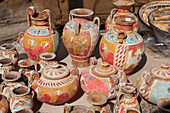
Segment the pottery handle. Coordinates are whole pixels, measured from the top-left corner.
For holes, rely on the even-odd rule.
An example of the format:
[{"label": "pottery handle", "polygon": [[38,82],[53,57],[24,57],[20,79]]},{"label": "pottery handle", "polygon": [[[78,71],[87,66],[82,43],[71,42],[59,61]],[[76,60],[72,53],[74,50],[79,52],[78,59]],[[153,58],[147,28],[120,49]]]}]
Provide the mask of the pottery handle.
[{"label": "pottery handle", "polygon": [[79,73],[79,71],[77,67],[71,67],[70,69],[70,73],[73,75],[75,75],[79,78],[80,78]]},{"label": "pottery handle", "polygon": [[31,91],[31,95],[32,99],[34,98],[35,94],[35,92],[33,91]]},{"label": "pottery handle", "polygon": [[31,16],[35,14],[36,12],[35,8],[33,6],[29,6],[31,7],[27,8],[27,18],[28,24],[27,28],[31,26]]},{"label": "pottery handle", "polygon": [[23,74],[27,71],[23,68],[20,68],[19,71],[20,74]]},{"label": "pottery handle", "polygon": [[21,32],[17,35],[19,35],[17,39],[17,41],[21,44],[19,45],[23,45],[23,40],[24,34],[25,33]]},{"label": "pottery handle", "polygon": [[93,19],[93,23],[94,25],[97,20],[97,25],[99,28],[100,30],[100,18],[99,17],[96,17]]},{"label": "pottery handle", "polygon": [[90,65],[97,65],[98,61],[96,57],[91,57],[90,60]]},{"label": "pottery handle", "polygon": [[5,84],[1,83],[3,84],[0,84],[0,93],[3,93],[4,87],[5,89]]},{"label": "pottery handle", "polygon": [[80,26],[81,27],[79,22],[76,22],[75,25],[75,34],[76,36],[79,35],[80,30]]},{"label": "pottery handle", "polygon": [[70,105],[66,105],[64,108],[64,112],[62,113],[69,113],[71,110],[71,106]]},{"label": "pottery handle", "polygon": [[113,18],[113,14],[119,9],[115,8],[111,10],[110,15],[110,22],[111,22]]},{"label": "pottery handle", "polygon": [[121,44],[123,44],[123,41],[127,36],[126,32],[124,30],[120,30],[118,33],[118,37],[120,45]]},{"label": "pottery handle", "polygon": [[33,83],[33,81],[39,79],[40,76],[38,72],[36,71],[34,71],[31,75],[30,80],[28,82],[29,85]]},{"label": "pottery handle", "polygon": [[44,15],[48,17],[49,26],[50,30],[50,34],[53,34],[54,33],[52,25],[51,14],[51,13],[49,9],[45,9],[45,11],[44,9],[42,13],[44,14]]},{"label": "pottery handle", "polygon": [[73,20],[73,15],[69,14],[69,21],[72,20]]}]

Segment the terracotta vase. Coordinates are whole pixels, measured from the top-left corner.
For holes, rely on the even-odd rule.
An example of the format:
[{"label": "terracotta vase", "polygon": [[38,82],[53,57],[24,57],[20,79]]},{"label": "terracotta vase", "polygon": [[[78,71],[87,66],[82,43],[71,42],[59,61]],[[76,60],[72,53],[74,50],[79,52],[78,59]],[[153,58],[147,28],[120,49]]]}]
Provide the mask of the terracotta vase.
[{"label": "terracotta vase", "polygon": [[157,104],[158,100],[162,98],[170,98],[170,71],[169,66],[168,64],[164,64],[160,66],[156,66],[152,68],[151,68],[150,72],[145,71],[143,72],[142,73],[139,77],[136,84],[137,84],[138,89],[140,94],[141,94],[141,96],[147,100],[152,103]]},{"label": "terracotta vase", "polygon": [[[50,11],[46,9],[47,10],[44,10],[40,13],[36,13],[36,11],[34,7],[32,6],[27,9],[27,15],[28,27],[23,36],[23,33],[20,33],[20,37],[18,39],[23,46],[29,58],[33,59],[31,60],[39,61],[40,59],[39,55],[44,52],[56,52],[59,44],[59,36],[56,30],[52,27],[51,16]],[[31,26],[31,21],[34,24],[32,25]]]},{"label": "terracotta vase", "polygon": [[35,61],[31,59],[22,59],[24,60],[19,60],[18,62],[19,68],[20,66],[19,73],[25,75],[28,79],[29,80],[30,79],[30,75],[34,72],[32,71],[35,71],[35,66],[34,68]]},{"label": "terracotta vase", "polygon": [[3,74],[8,72],[14,70],[15,68],[13,64],[13,62],[11,58],[2,58],[4,59],[0,59],[0,66],[1,64],[0,69],[0,74],[3,75]]},{"label": "terracotta vase", "polygon": [[26,109],[24,108],[31,109],[33,108],[33,99],[34,93],[31,94],[30,88],[26,86],[22,85],[18,87],[14,87],[11,89],[10,102],[9,100],[10,104],[10,108],[11,112],[21,111],[19,110],[24,109]]},{"label": "terracotta vase", "polygon": [[56,65],[55,63],[54,65],[46,66],[41,72],[41,78],[38,73],[39,72],[34,72],[29,82],[31,85],[32,83],[32,88],[37,94],[37,99],[42,102],[55,105],[56,104],[61,104],[66,102],[70,100],[77,92],[79,88],[79,82],[78,73],[79,73],[77,68],[73,68],[73,69],[69,71],[69,69],[65,66],[61,64]]},{"label": "terracotta vase", "polygon": [[[74,9],[70,11],[70,15],[69,22],[67,22],[63,30],[63,39],[62,37],[65,46],[72,59],[72,64],[76,67],[86,67],[90,65],[90,58],[93,52],[97,45],[99,37],[99,31],[100,21],[98,17],[95,17],[92,22],[87,19],[89,16],[93,15],[93,11],[89,9],[80,8],[78,9]],[[95,23],[97,20],[97,26]]]},{"label": "terracotta vase", "polygon": [[34,112],[30,109],[25,108],[18,111],[13,112],[15,113],[32,113]]},{"label": "terracotta vase", "polygon": [[43,69],[44,68],[47,66],[54,65],[58,65],[58,62],[53,60],[55,59],[54,58],[57,56],[53,53],[46,52],[41,54],[40,53],[40,58],[43,59],[38,62],[39,66],[40,69],[38,71],[40,74]]},{"label": "terracotta vase", "polygon": [[[133,29],[136,33],[138,29],[138,20],[136,16],[132,13],[130,11],[130,6],[131,8],[134,4],[135,3],[134,0],[118,0],[114,2],[113,0],[113,3],[117,8],[112,9],[109,16],[108,17],[106,21],[105,26],[106,31],[108,31],[113,30],[116,26],[117,24],[115,22],[115,18],[118,16],[122,16],[122,15],[126,16],[130,16],[135,18],[136,21],[133,25]],[[126,21],[131,21],[130,18],[127,18]],[[133,10],[132,12],[134,12]]]},{"label": "terracotta vase", "polygon": [[110,65],[106,62],[104,62],[100,65],[99,65],[89,68],[85,69],[81,74],[81,78],[80,83],[81,81],[81,87],[85,93],[87,93],[89,95],[95,93],[100,93],[105,95],[107,99],[115,98],[119,92],[120,91],[119,87],[119,83],[126,83],[127,81],[127,79],[125,73],[121,70],[115,67]]},{"label": "terracotta vase", "polygon": [[2,95],[0,95],[0,113],[8,113],[9,105],[7,99]]},{"label": "terracotta vase", "polygon": [[2,44],[0,47],[0,58],[11,58],[12,60],[13,65],[16,65],[19,59],[19,56],[17,51],[15,45],[14,45],[11,43],[5,43],[7,44]]},{"label": "terracotta vase", "polygon": [[4,80],[0,85],[0,93],[6,97],[8,100],[10,97],[10,93],[12,88],[18,84],[21,85],[25,85],[25,83],[21,81],[20,80],[21,74],[15,71],[12,71],[8,72],[2,75],[2,80]]},{"label": "terracotta vase", "polygon": [[73,106],[69,105],[65,105],[64,110],[64,112],[62,113],[95,113],[95,111],[91,108],[81,105],[77,105]]},{"label": "terracotta vase", "polygon": [[134,85],[130,83],[126,83],[124,87],[123,85],[121,88],[121,92],[120,96],[114,106],[113,113],[140,113],[140,107],[137,99],[138,95],[137,90],[136,92],[136,87],[132,86]]},{"label": "terracotta vase", "polygon": [[[118,67],[119,69],[124,70],[124,71],[126,74],[130,74],[135,68],[139,63],[141,59],[144,52],[144,41],[140,34],[137,33],[133,31],[133,26],[136,21],[134,17],[122,15],[123,16],[117,16],[115,19],[116,24],[117,24],[115,29],[112,30],[107,32],[103,36],[100,42],[99,48],[100,54],[102,61],[108,62],[110,64]],[[124,21],[128,18],[132,19],[130,20],[132,21]]]}]

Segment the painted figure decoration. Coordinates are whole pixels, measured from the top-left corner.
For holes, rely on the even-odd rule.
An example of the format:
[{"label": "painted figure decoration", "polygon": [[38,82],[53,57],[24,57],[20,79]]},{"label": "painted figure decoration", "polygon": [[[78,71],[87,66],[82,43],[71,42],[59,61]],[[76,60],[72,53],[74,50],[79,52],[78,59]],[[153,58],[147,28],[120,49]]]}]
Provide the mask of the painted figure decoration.
[{"label": "painted figure decoration", "polygon": [[[56,52],[59,44],[59,36],[58,32],[54,29],[52,25],[51,18],[50,10],[46,9],[44,10],[40,13],[36,13],[36,11],[34,7],[32,6],[27,9],[27,17],[28,25],[27,29],[24,34],[22,33],[19,34],[19,38],[18,39],[23,46],[29,58],[30,58],[35,61],[39,61],[40,59],[39,55],[44,52]],[[31,21],[34,24],[32,25],[31,26]]]},{"label": "painted figure decoration", "polygon": [[[99,36],[99,31],[100,21],[98,17],[93,18],[93,22],[89,21],[88,18],[89,16],[93,15],[93,11],[89,9],[81,8],[78,9],[74,9],[70,11],[70,15],[69,22],[67,22],[63,30],[63,41],[66,48],[72,59],[72,64],[76,67],[86,67],[90,65],[90,58],[93,52],[97,45]],[[97,26],[95,23],[97,20]]]}]

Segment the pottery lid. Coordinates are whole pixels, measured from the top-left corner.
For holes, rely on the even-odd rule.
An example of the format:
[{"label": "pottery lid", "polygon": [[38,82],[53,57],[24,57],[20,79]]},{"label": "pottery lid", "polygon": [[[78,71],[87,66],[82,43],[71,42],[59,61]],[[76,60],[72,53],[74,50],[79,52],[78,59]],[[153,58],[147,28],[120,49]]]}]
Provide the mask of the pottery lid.
[{"label": "pottery lid", "polygon": [[109,65],[109,63],[105,62],[104,62],[100,65],[98,65],[92,68],[91,72],[95,75],[101,77],[109,77],[111,75],[116,74],[118,70],[113,66]]},{"label": "pottery lid", "polygon": [[47,79],[54,80],[61,79],[67,76],[68,76],[69,72],[69,70],[66,66],[59,64],[55,64],[57,65],[52,65],[48,66],[43,69],[41,74],[42,74],[43,77]]},{"label": "pottery lid", "polygon": [[169,65],[167,64],[162,64],[164,65],[153,67],[150,71],[150,73],[155,76],[159,78],[166,79],[170,79],[170,72]]}]

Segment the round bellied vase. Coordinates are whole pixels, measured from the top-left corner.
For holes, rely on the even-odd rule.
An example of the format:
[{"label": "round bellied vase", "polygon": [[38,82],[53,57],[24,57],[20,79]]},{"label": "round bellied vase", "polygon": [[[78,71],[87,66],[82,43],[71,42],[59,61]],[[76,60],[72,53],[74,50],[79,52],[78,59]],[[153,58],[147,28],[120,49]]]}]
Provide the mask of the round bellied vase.
[{"label": "round bellied vase", "polygon": [[140,113],[140,108],[139,103],[137,99],[138,97],[137,88],[131,83],[127,83],[123,86],[121,86],[121,92],[117,101],[116,102],[114,106],[113,113]]},{"label": "round bellied vase", "polygon": [[3,58],[1,59],[0,60],[0,75],[4,75],[3,74],[8,72],[14,70],[15,68],[13,64],[13,62],[11,58]]},{"label": "round bellied vase", "polygon": [[[117,7],[113,9],[112,9],[109,16],[108,15],[105,25],[106,32],[107,31],[113,30],[116,26],[115,19],[117,16],[123,15],[126,16],[130,16],[134,17],[136,21],[133,25],[133,29],[136,33],[138,30],[138,20],[136,16],[131,12],[130,11],[130,6],[131,8],[134,4],[135,3],[134,0],[118,0],[114,2],[113,0],[113,4]],[[131,18],[128,18],[125,20],[130,21],[131,21]]]},{"label": "round bellied vase", "polygon": [[160,66],[156,66],[150,69],[150,72],[146,71],[142,72],[138,79],[137,80],[137,87],[141,96],[145,99],[154,104],[157,104],[158,100],[162,98],[170,98],[170,71],[169,66],[168,64],[164,64]]},{"label": "round bellied vase", "polygon": [[15,45],[14,45],[11,43],[4,43],[6,44],[2,44],[0,47],[0,58],[11,58],[13,62],[12,61],[13,65],[16,65],[19,59],[19,56],[17,51]]},{"label": "round bellied vase", "polygon": [[[93,14],[93,11],[89,9],[80,8],[78,9],[74,9],[70,11],[70,15],[69,22],[67,22],[63,30],[63,39],[62,37],[65,46],[72,59],[72,64],[76,67],[86,67],[90,65],[90,58],[93,52],[97,45],[99,37],[99,31],[100,21],[98,17],[93,18],[93,22],[89,21],[87,18]],[[97,20],[97,26],[95,23]]]},{"label": "round bellied vase", "polygon": [[[133,26],[136,21],[136,19],[135,18],[131,16],[127,16],[123,15],[124,16],[117,16],[115,19],[116,24],[117,24],[115,29],[112,30],[107,32],[103,36],[100,42],[99,49],[100,54],[102,61],[108,62],[108,63],[117,67],[122,70],[127,74],[130,74],[135,68],[139,63],[142,58],[142,56],[144,53],[144,41],[140,34],[137,34],[139,33],[133,31]],[[131,21],[126,21],[126,18],[131,18]]]},{"label": "round bellied vase", "polygon": [[[20,35],[18,39],[21,44],[24,47],[25,51],[29,58],[30,58],[35,61],[39,61],[40,59],[39,55],[44,52],[56,52],[59,44],[59,35],[57,31],[53,28],[51,20],[51,15],[50,11],[46,9],[39,13],[36,13],[36,11],[34,7],[32,6],[27,9],[27,17],[28,25],[27,29],[24,34],[22,33],[20,33]],[[33,25],[30,24],[33,23]]]},{"label": "round bellied vase", "polygon": [[26,109],[24,108],[31,109],[33,108],[33,99],[34,93],[30,91],[30,88],[26,86],[22,85],[20,86],[16,87],[18,86],[16,86],[11,89],[10,99],[9,100],[10,104],[10,108],[11,112],[16,112],[21,110],[22,109]]},{"label": "round bellied vase", "polygon": [[[103,62],[102,64],[89,68],[85,69],[81,74],[81,80],[80,78],[81,87],[85,93],[89,95],[94,93],[100,93],[104,95],[105,95],[106,99],[111,99],[116,97],[120,90],[119,85],[119,83],[126,83],[127,81],[127,79],[125,73],[121,70],[116,67],[113,66],[108,64],[107,62]],[[105,97],[103,96],[102,96],[103,98]],[[105,101],[105,99],[102,100]]]},{"label": "round bellied vase", "polygon": [[32,88],[37,94],[37,99],[42,102],[55,105],[64,103],[70,100],[77,92],[79,88],[79,76],[78,78],[79,73],[77,68],[72,68],[69,72],[69,69],[65,66],[61,64],[56,65],[55,63],[54,65],[46,66],[41,72],[41,77],[40,77],[38,72],[34,72],[29,82],[31,85],[32,83]]}]

